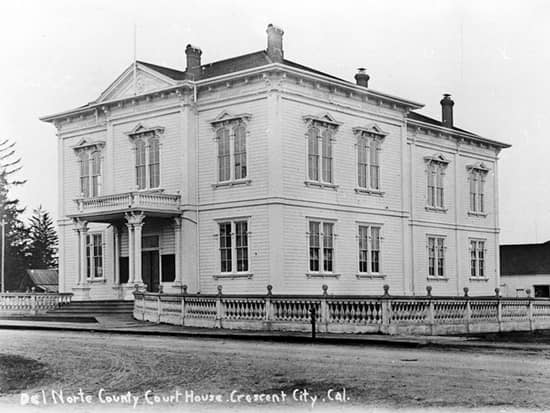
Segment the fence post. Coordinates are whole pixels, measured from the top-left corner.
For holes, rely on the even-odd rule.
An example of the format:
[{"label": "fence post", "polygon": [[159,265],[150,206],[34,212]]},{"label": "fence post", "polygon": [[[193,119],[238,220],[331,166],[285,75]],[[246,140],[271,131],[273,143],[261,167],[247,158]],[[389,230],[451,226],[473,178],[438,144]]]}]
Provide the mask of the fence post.
[{"label": "fence post", "polygon": [[389,292],[389,286],[390,285],[386,284],[383,286],[384,290],[384,294],[381,298],[382,317],[381,332],[384,334],[390,334],[390,327],[391,319],[392,315],[391,300]]},{"label": "fence post", "polygon": [[434,304],[432,300],[432,293],[431,295],[432,288],[429,284],[426,288],[428,301],[428,307],[427,320],[429,328],[429,333],[430,335],[434,335],[434,324],[435,320],[434,315]]},{"label": "fence post", "polygon": [[531,289],[527,288],[526,291],[528,298],[528,306],[527,310],[528,314],[529,326],[530,331],[534,331],[536,329],[535,326],[534,318],[533,313],[533,304],[531,294]]},{"label": "fence post", "polygon": [[222,289],[223,289],[222,285],[218,285],[217,288],[218,292],[216,300],[216,320],[215,327],[217,328],[221,328],[222,326],[223,311],[222,304]]},{"label": "fence post", "polygon": [[267,285],[267,294],[265,300],[265,318],[264,318],[267,324],[269,331],[271,328],[270,323],[273,317],[272,305],[271,304],[272,289],[272,285]]},{"label": "fence post", "polygon": [[188,285],[183,285],[182,288],[181,308],[181,325],[184,326],[185,326],[185,313],[186,309],[185,307],[186,305],[185,298],[187,294]]},{"label": "fence post", "polygon": [[464,316],[466,328],[466,333],[470,333],[471,310],[471,307],[468,292],[469,292],[469,288],[467,287],[463,288],[464,292],[464,296],[466,300],[466,308]]},{"label": "fence post", "polygon": [[322,286],[323,294],[321,299],[321,303],[320,310],[321,311],[320,318],[320,325],[319,327],[323,326],[325,334],[326,333],[328,333],[329,317],[329,311],[327,297],[328,299],[328,285],[324,284]]},{"label": "fence post", "polygon": [[494,289],[497,301],[497,313],[498,331],[501,332],[502,330],[502,306],[500,298],[500,290],[498,287]]},{"label": "fence post", "polygon": [[33,315],[37,315],[38,314],[37,305],[37,297],[35,292],[37,288],[33,287],[31,289],[31,311]]}]

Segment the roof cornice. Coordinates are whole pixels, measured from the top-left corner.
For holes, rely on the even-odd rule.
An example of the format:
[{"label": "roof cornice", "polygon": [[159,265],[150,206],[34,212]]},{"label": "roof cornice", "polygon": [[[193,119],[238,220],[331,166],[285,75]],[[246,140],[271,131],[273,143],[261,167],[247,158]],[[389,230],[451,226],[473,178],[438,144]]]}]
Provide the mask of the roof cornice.
[{"label": "roof cornice", "polygon": [[417,120],[407,119],[407,124],[447,134],[460,138],[472,140],[499,148],[503,149],[512,147],[509,144],[490,139],[485,138],[478,135],[468,133],[459,131],[458,130],[435,125]]}]

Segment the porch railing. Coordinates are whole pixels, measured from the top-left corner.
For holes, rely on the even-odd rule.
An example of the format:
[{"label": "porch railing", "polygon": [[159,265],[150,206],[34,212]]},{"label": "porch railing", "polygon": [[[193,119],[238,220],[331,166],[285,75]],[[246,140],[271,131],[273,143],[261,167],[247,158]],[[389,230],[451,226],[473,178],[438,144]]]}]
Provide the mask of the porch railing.
[{"label": "porch railing", "polygon": [[32,292],[30,293],[0,293],[0,315],[34,315],[46,312],[71,302],[73,293],[38,293]]},{"label": "porch railing", "polygon": [[323,286],[323,293],[318,295],[274,295],[270,285],[266,295],[225,295],[219,285],[217,295],[187,294],[185,285],[182,294],[170,294],[135,291],[134,317],[139,320],[187,326],[235,329],[295,331],[310,331],[313,309],[318,332],[340,333],[425,334],[431,335],[480,332],[523,331],[550,328],[550,300],[535,298],[502,298],[496,288],[496,295],[491,297],[469,297],[467,287],[463,297],[433,297],[429,287],[426,296],[390,296],[388,286],[384,286],[384,294],[379,296],[341,296],[329,295],[327,286]]},{"label": "porch railing", "polygon": [[79,198],[75,200],[80,213],[93,212],[99,212],[113,210],[123,210],[137,208],[172,211],[179,209],[180,199],[180,195],[170,194],[165,194],[161,192],[141,192],[137,191],[110,195],[106,195],[90,198]]}]

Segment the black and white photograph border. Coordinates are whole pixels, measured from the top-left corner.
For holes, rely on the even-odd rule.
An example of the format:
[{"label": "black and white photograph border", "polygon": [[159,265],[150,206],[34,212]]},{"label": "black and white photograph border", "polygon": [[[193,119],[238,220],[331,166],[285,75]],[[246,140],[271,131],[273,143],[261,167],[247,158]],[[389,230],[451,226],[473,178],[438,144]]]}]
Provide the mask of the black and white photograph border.
[{"label": "black and white photograph border", "polygon": [[0,3],[0,365],[0,411],[32,412],[53,411],[478,411],[505,412],[550,410],[550,198],[547,127],[550,3],[542,0],[288,1],[217,0],[189,1],[25,0]]}]

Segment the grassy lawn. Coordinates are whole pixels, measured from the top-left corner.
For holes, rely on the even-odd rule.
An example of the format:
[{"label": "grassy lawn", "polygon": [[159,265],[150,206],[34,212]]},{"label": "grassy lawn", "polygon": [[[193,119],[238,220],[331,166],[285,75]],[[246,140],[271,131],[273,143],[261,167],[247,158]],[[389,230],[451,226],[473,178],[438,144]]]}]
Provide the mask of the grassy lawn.
[{"label": "grassy lawn", "polygon": [[46,378],[47,374],[47,366],[39,361],[15,355],[8,355],[0,353],[0,395],[21,391],[21,389],[31,388],[37,385],[37,383]]}]

